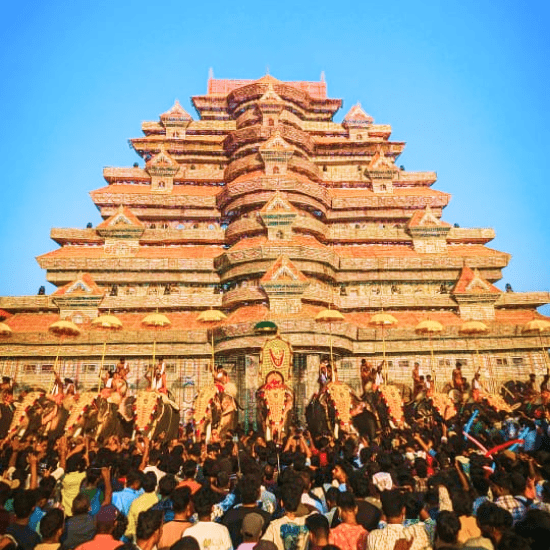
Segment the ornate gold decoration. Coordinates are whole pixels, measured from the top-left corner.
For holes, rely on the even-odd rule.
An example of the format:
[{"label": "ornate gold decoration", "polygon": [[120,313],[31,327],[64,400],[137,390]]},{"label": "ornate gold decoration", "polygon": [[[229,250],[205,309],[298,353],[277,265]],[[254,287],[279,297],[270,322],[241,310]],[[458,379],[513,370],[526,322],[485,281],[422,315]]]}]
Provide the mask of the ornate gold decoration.
[{"label": "ornate gold decoration", "polygon": [[260,354],[260,376],[262,383],[266,382],[267,375],[274,371],[280,374],[283,379],[284,384],[290,379],[292,363],[292,349],[289,343],[278,335],[273,338],[266,340]]},{"label": "ornate gold decoration", "polygon": [[135,406],[136,415],[135,420],[135,428],[144,431],[152,422],[156,409],[158,403],[159,395],[158,393],[151,391],[141,391],[136,395]]},{"label": "ornate gold decoration", "polygon": [[194,419],[197,426],[204,421],[208,410],[218,391],[217,387],[213,384],[200,389],[194,404]]},{"label": "ornate gold decoration", "polygon": [[80,395],[78,400],[73,406],[70,411],[70,413],[65,426],[65,432],[68,433],[74,429],[81,418],[92,405],[94,401],[97,397],[97,392],[93,392],[84,392]]},{"label": "ornate gold decoration", "polygon": [[344,425],[349,425],[351,421],[352,398],[351,389],[345,384],[336,382],[332,382],[327,385],[327,390],[336,410],[338,420]]},{"label": "ornate gold decoration", "polygon": [[266,405],[269,411],[269,420],[274,424],[278,426],[284,421],[285,403],[287,390],[283,387],[278,388],[269,388],[264,390],[264,397]]},{"label": "ornate gold decoration", "polygon": [[403,410],[403,399],[397,387],[393,385],[383,385],[379,387],[383,399],[388,409],[388,412],[395,422],[400,423],[402,422],[404,417]]}]

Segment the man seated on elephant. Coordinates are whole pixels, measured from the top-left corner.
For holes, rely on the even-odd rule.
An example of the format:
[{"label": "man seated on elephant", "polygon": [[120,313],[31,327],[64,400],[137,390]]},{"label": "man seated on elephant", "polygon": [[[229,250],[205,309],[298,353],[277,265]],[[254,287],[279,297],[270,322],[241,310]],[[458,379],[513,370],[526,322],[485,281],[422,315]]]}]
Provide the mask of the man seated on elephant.
[{"label": "man seated on elephant", "polygon": [[116,371],[121,379],[126,380],[127,376],[128,375],[130,371],[129,367],[128,367],[124,357],[121,357],[118,362],[116,366]]},{"label": "man seated on elephant", "polygon": [[52,371],[55,377],[54,382],[52,389],[50,393],[47,397],[59,405],[62,403],[64,396],[64,382],[56,371]]},{"label": "man seated on elephant", "polygon": [[154,368],[152,375],[149,369],[145,375],[145,377],[149,384],[148,390],[152,391],[156,391],[162,393],[166,395],[168,393],[165,366],[162,358],[160,358],[157,364]]},{"label": "man seated on elephant", "polygon": [[220,393],[226,393],[234,399],[236,399],[237,395],[237,388],[235,384],[229,380],[229,376],[226,370],[220,367],[219,366],[215,379],[215,383]]},{"label": "man seated on elephant", "polygon": [[452,386],[460,391],[464,391],[463,378],[461,367],[461,364],[458,360],[456,363],[455,369],[453,369],[452,374]]},{"label": "man seated on elephant", "polygon": [[105,383],[105,387],[101,390],[101,396],[109,402],[119,406],[120,413],[124,416],[124,412],[122,407],[127,391],[127,383],[120,375],[118,370],[112,373],[112,376],[107,379]]}]

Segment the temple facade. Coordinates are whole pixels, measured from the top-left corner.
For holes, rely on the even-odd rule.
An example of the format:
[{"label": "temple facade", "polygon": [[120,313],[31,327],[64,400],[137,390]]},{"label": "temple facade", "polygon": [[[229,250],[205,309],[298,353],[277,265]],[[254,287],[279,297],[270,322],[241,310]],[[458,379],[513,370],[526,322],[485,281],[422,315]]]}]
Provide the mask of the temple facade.
[{"label": "temple facade", "polygon": [[[419,362],[423,374],[433,372],[442,387],[458,359],[468,380],[478,368],[496,390],[501,381],[547,372],[549,336],[527,326],[532,320],[545,319],[536,308],[550,301],[550,293],[501,291],[495,285],[511,256],[487,246],[495,235],[491,228],[462,228],[441,219],[451,195],[433,188],[436,172],[408,172],[397,161],[406,143],[391,140],[391,126],[377,123],[358,103],[349,110],[340,124],[333,119],[343,100],[328,98],[326,82],[284,82],[266,75],[257,81],[209,79],[207,93],[191,98],[197,115],[195,119],[177,102],[156,121],[142,123],[143,136],[129,140],[142,161],[131,167],[108,167],[102,172],[107,185],[90,192],[103,220],[97,227],[52,229],[51,237],[60,247],[37,258],[55,292],[45,295],[0,298],[5,328],[0,337],[2,371],[22,384],[48,387],[56,360],[62,375],[73,378],[82,389],[97,385],[100,367],[111,368],[124,356],[130,368],[130,388],[139,388],[154,353],[164,358],[171,392],[188,417],[198,388],[212,381],[209,367],[214,350],[216,363],[224,365],[237,386],[245,420],[255,417],[254,391],[260,386],[258,356],[267,337],[264,328],[275,325],[294,350],[292,378],[298,414],[315,389],[320,359],[332,351],[341,379],[358,389],[361,358],[377,365],[386,356],[389,381],[410,386],[413,362]],[[58,335],[48,329],[58,320],[70,320],[81,329],[79,335]],[[97,328],[91,322],[101,314],[116,315],[123,327],[119,329]],[[197,318],[207,309],[224,311],[226,319],[208,324]],[[171,324],[153,327],[142,323],[154,311],[163,314]],[[340,311],[342,320],[320,321],[315,319],[326,308]],[[394,321],[383,325],[372,320],[380,311],[391,315]],[[418,325],[429,320],[427,331]]]}]

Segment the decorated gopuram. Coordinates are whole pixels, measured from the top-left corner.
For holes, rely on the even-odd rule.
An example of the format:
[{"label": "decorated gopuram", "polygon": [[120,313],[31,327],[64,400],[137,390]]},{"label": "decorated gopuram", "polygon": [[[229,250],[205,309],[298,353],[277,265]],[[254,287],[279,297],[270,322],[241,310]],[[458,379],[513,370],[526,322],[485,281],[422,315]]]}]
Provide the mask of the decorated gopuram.
[{"label": "decorated gopuram", "polygon": [[143,386],[146,367],[162,358],[171,395],[188,419],[196,393],[212,382],[211,362],[222,365],[237,389],[241,420],[255,419],[255,394],[262,382],[260,356],[264,345],[277,331],[292,348],[289,383],[295,394],[294,408],[299,415],[316,387],[321,359],[332,356],[341,380],[359,389],[361,359],[376,365],[386,358],[388,381],[411,386],[411,369],[416,361],[424,374],[433,373],[439,387],[449,381],[457,359],[468,380],[478,368],[496,391],[502,381],[546,373],[550,338],[537,308],[550,301],[549,293],[503,291],[494,286],[511,256],[488,246],[495,232],[488,228],[463,228],[441,218],[451,195],[433,188],[436,172],[407,172],[398,162],[405,143],[391,140],[391,126],[377,123],[358,103],[349,110],[340,123],[333,120],[343,100],[328,98],[326,82],[284,82],[266,75],[257,81],[209,79],[207,93],[191,98],[197,115],[193,118],[178,101],[155,121],[142,123],[142,136],[129,141],[141,160],[130,167],[104,168],[105,185],[90,193],[103,219],[96,227],[52,229],[51,237],[60,247],[37,258],[49,282],[58,288],[50,294],[0,298],[3,321],[0,340],[2,374],[17,378],[19,385],[50,387],[54,368],[83,389],[97,386],[101,366],[112,370],[122,356],[127,366],[130,392]]}]

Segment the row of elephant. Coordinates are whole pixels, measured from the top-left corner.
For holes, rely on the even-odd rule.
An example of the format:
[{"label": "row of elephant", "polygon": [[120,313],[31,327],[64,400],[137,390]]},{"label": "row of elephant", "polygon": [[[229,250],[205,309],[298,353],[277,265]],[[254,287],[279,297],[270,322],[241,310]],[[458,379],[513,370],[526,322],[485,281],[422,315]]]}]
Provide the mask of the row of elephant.
[{"label": "row of elephant", "polygon": [[[305,414],[308,427],[313,437],[340,431],[355,432],[373,439],[379,431],[390,427],[392,415],[381,391],[368,393],[361,401],[346,384],[336,383],[330,385],[324,390],[313,396],[306,408]],[[216,431],[222,440],[226,433],[236,428],[238,421],[238,412],[239,406],[235,399],[218,388],[213,386],[202,389],[195,403],[196,426],[199,435],[204,434],[207,439]],[[256,392],[257,419],[267,440],[280,438],[290,433],[290,428],[297,420],[294,416],[293,392],[286,385],[273,388],[261,388]],[[428,407],[418,409],[423,415]]]},{"label": "row of elephant", "polygon": [[[60,405],[40,391],[29,392],[14,408],[0,403],[0,438],[16,434],[20,436],[35,434],[56,438],[65,433],[70,436],[90,434],[107,438],[112,435],[129,436],[138,432],[153,438],[171,439],[178,436],[179,412],[164,395],[149,391],[140,391],[134,396],[127,396],[121,404],[113,403],[94,392],[85,392],[76,397],[68,398]],[[391,385],[367,392],[359,399],[345,383],[328,384],[312,397],[305,411],[308,429],[314,437],[328,433],[337,435],[338,431],[353,432],[373,438],[380,432],[403,420],[411,426],[416,420],[443,414],[442,407],[435,398],[410,400],[406,391]],[[218,386],[212,385],[200,390],[194,404],[197,433],[208,437],[215,430],[222,439],[237,427],[240,407],[235,398],[225,392]],[[287,434],[294,419],[293,392],[286,386],[268,389],[262,388],[256,394],[258,420],[269,440]],[[514,389],[515,382],[511,381],[502,386],[508,388],[502,395],[511,406],[519,394]],[[387,397],[393,394],[397,396],[392,404]]]},{"label": "row of elephant", "polygon": [[105,439],[115,435],[122,437],[131,437],[136,431],[151,438],[159,438],[167,440],[177,437],[179,428],[179,413],[161,393],[142,391],[133,396],[128,396],[119,404],[111,402],[96,392],[84,392],[78,396],[67,398],[61,403],[57,403],[41,391],[32,391],[13,407],[4,403],[0,404],[0,438],[13,435],[24,437],[31,434],[46,436],[55,440],[62,435],[74,436],[89,434]]},{"label": "row of elephant", "polygon": [[[321,435],[330,433],[337,436],[339,431],[356,433],[372,440],[376,435],[404,422],[410,426],[422,419],[441,418],[448,419],[457,412],[477,408],[484,417],[496,419],[501,412],[511,412],[520,408],[520,394],[503,390],[503,396],[494,395],[481,402],[457,402],[452,392],[442,392],[429,397],[421,395],[412,400],[409,388],[390,384],[364,393],[359,399],[350,387],[337,381],[324,387],[310,399],[305,411],[307,427],[314,438]],[[294,413],[292,390],[284,386],[269,390],[262,388],[256,393],[257,419],[268,439],[289,434],[291,426],[300,420],[293,417]],[[207,435],[216,430],[221,437],[238,425],[238,405],[232,397],[213,387],[201,393],[195,403],[198,432]],[[507,388],[515,382],[510,382],[502,386]]]}]

